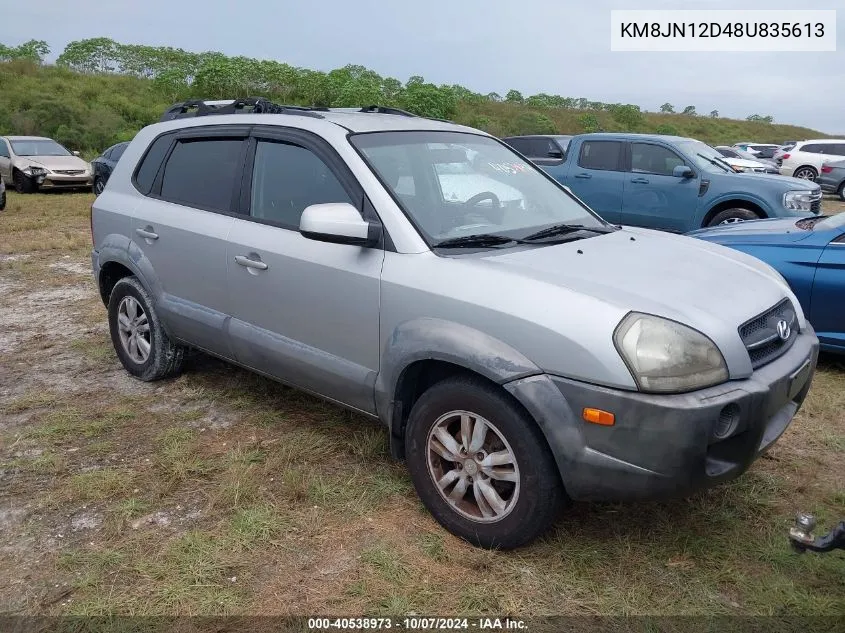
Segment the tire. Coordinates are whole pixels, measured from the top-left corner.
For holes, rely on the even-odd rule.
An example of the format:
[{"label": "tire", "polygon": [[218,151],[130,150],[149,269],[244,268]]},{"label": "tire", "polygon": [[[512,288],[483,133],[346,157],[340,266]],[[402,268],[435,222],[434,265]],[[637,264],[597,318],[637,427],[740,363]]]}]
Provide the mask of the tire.
[{"label": "tire", "polygon": [[838,190],[838,194],[840,198],[844,203],[845,201],[845,181],[843,181],[840,185],[839,189]]},{"label": "tire", "polygon": [[105,182],[100,177],[96,177],[93,183],[93,191],[95,195],[100,195],[105,187]]},{"label": "tire", "polygon": [[7,200],[6,197],[6,192],[4,188],[0,194],[0,211],[2,211],[5,209]]},{"label": "tire", "polygon": [[731,208],[720,212],[713,217],[707,225],[711,227],[723,224],[728,224],[745,221],[760,219],[760,216],[750,209],[740,208]]},{"label": "tire", "polygon": [[813,167],[809,166],[803,166],[796,169],[793,173],[793,177],[801,179],[806,179],[814,182],[818,175],[818,173]]},{"label": "tire", "polygon": [[32,179],[21,172],[17,170],[14,173],[13,179],[16,192],[22,194],[26,194],[33,193],[36,189],[37,185]]},{"label": "tire", "polygon": [[[112,342],[118,357],[126,370],[135,377],[144,381],[152,381],[175,376],[180,372],[184,359],[184,348],[172,342],[162,327],[150,295],[135,277],[129,276],[118,281],[111,293],[108,304],[108,318]],[[132,305],[134,301],[136,314],[132,330],[119,326],[119,317],[133,317]],[[129,340],[133,334],[136,342],[134,346]]]},{"label": "tire", "polygon": [[[511,549],[526,544],[547,530],[568,500],[550,449],[533,419],[499,388],[476,378],[467,376],[447,379],[432,386],[417,400],[410,414],[405,435],[406,460],[416,490],[423,503],[437,521],[453,534],[475,545],[487,548]],[[438,429],[452,436],[454,449],[462,447],[463,414],[467,414],[468,446],[474,452],[473,435],[481,418],[485,421],[483,443],[477,453],[460,455],[450,451],[434,432]],[[479,459],[489,458],[494,453],[508,456],[509,461],[496,461],[496,468],[478,466]],[[456,504],[446,499],[462,484],[465,491]],[[460,460],[446,459],[440,449]],[[436,482],[448,479],[442,490]],[[431,440],[437,440],[437,453],[432,447]],[[503,477],[515,477],[517,481],[504,481]],[[497,476],[491,479],[489,472],[496,472]],[[492,487],[495,496],[487,496]]]}]

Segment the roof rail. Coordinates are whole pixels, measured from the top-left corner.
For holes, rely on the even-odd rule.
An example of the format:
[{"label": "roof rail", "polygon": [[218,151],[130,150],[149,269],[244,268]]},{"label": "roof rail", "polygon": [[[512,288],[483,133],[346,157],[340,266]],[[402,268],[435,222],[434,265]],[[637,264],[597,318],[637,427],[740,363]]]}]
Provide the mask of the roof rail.
[{"label": "roof rail", "polygon": [[292,114],[317,118],[325,118],[317,111],[326,109],[301,106],[276,104],[264,98],[256,97],[225,100],[214,100],[194,99],[174,104],[167,109],[159,121],[167,121],[184,118],[221,114],[257,114],[261,113],[276,114]]},{"label": "roof rail", "polygon": [[411,117],[417,117],[417,115],[402,109],[387,106],[373,105],[369,105],[361,108],[358,112],[365,113],[372,113],[396,115]]}]

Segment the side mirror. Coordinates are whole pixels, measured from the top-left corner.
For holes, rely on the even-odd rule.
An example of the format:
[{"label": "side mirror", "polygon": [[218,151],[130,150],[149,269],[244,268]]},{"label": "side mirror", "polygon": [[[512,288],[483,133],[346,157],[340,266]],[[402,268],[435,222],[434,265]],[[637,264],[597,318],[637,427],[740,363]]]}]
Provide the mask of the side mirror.
[{"label": "side mirror", "polygon": [[546,153],[548,158],[558,159],[562,159],[563,155],[562,151],[558,150],[550,150]]},{"label": "side mirror", "polygon": [[80,152],[75,150],[71,153],[75,156],[80,156]]},{"label": "side mirror", "polygon": [[358,210],[349,203],[325,203],[311,205],[305,208],[300,219],[299,229],[301,234],[308,239],[333,243],[367,246],[378,244],[381,234],[381,224],[364,220]]},{"label": "side mirror", "polygon": [[691,178],[695,175],[693,171],[690,167],[684,165],[680,165],[673,168],[672,176],[686,179]]}]

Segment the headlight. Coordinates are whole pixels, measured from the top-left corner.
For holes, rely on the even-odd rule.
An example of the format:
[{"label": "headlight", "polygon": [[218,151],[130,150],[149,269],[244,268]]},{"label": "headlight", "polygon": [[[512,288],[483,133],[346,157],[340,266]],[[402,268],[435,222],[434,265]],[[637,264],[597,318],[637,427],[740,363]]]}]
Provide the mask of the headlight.
[{"label": "headlight", "polygon": [[39,167],[32,166],[24,169],[24,173],[28,173],[28,175],[35,176],[47,175],[47,169]]},{"label": "headlight", "polygon": [[787,191],[783,197],[783,206],[788,210],[809,211],[811,210],[812,198],[813,192],[809,191]]},{"label": "headlight", "polygon": [[714,343],[702,333],[674,321],[642,313],[630,313],[622,321],[614,333],[614,344],[628,366],[641,391],[664,393],[674,393],[694,390],[725,382],[729,376],[724,358]]},{"label": "headlight", "polygon": [[745,172],[749,170],[749,168],[742,166],[736,165],[732,165],[732,169],[736,172],[741,173]]}]

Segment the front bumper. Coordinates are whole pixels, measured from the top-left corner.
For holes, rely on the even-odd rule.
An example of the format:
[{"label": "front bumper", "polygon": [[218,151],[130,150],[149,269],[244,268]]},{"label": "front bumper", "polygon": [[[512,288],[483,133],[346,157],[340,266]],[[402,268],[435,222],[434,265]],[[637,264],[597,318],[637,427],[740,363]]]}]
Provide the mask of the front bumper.
[{"label": "front bumper", "polygon": [[87,175],[63,175],[50,173],[45,176],[40,176],[35,179],[40,190],[67,188],[80,188],[91,187],[93,183],[93,176],[89,174]]},{"label": "front bumper", "polygon": [[[606,388],[552,376],[532,376],[504,386],[524,404],[541,426],[555,455],[567,493],[574,499],[603,501],[676,497],[734,478],[742,473],[781,436],[799,409],[809,390],[817,361],[819,342],[809,324],[789,350],[781,357],[758,369],[748,378],[685,394],[657,395]],[[600,426],[584,422],[580,414],[587,406],[615,413],[614,426]]]}]

